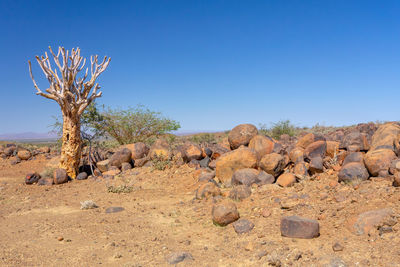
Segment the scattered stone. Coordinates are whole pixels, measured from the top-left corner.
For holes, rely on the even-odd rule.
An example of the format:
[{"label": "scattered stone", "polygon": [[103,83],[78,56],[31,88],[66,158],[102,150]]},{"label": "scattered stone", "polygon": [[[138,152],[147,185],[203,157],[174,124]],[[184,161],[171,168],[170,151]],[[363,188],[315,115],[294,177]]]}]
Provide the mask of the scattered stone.
[{"label": "scattered stone", "polygon": [[343,251],[344,248],[340,243],[336,242],[332,247],[332,248],[334,252]]},{"label": "scattered stone", "polygon": [[221,226],[225,226],[239,219],[239,213],[235,204],[231,202],[226,202],[226,201],[213,206],[212,211],[212,219],[214,223],[215,224]]},{"label": "scattered stone", "polygon": [[179,148],[179,150],[181,153],[182,157],[185,162],[189,162],[193,160],[198,160],[202,159],[202,151],[200,147],[199,146],[189,142],[187,142]]},{"label": "scattered stone", "polygon": [[290,161],[294,163],[303,162],[304,160],[304,148],[300,147],[296,147],[290,151],[289,155]]},{"label": "scattered stone", "polygon": [[293,169],[293,173],[297,176],[304,177],[308,175],[308,169],[305,163],[303,162],[300,162],[296,163]]},{"label": "scattered stone", "polygon": [[53,178],[54,184],[60,184],[68,182],[68,176],[66,170],[61,168],[58,168],[54,170]]},{"label": "scattered stone", "polygon": [[86,180],[88,178],[88,174],[86,172],[82,172],[78,174],[76,178],[78,180]]},{"label": "scattered stone", "polygon": [[30,159],[32,155],[30,151],[26,150],[20,150],[19,152],[18,150],[17,156],[22,160],[26,160]]},{"label": "scattered stone", "polygon": [[248,198],[251,194],[251,188],[245,185],[237,185],[239,186],[235,186],[230,192],[229,197],[234,200],[239,201]]},{"label": "scattered stone", "polygon": [[14,158],[10,158],[10,163],[11,165],[15,165],[21,163],[21,159],[18,157],[12,157]]},{"label": "scattered stone", "polygon": [[341,148],[345,148],[349,151],[365,151],[369,150],[369,144],[365,134],[362,133],[357,130],[355,130],[345,135],[340,145]]},{"label": "scattered stone", "polygon": [[102,172],[104,172],[108,171],[108,170],[110,166],[110,160],[102,160],[104,161],[97,162],[96,165],[98,169]]},{"label": "scattered stone", "polygon": [[87,201],[80,202],[81,206],[80,210],[81,209],[82,210],[93,209],[98,208],[97,204],[94,201],[90,200],[85,200]]},{"label": "scattered stone", "polygon": [[25,178],[25,183],[29,185],[33,184],[38,182],[41,177],[38,173],[34,172],[32,173],[28,173]]},{"label": "scattered stone", "polygon": [[312,133],[308,133],[299,139],[296,144],[296,147],[300,147],[304,149],[309,145],[315,141],[314,138],[314,134]]},{"label": "scattered stone", "polygon": [[247,146],[252,138],[258,134],[258,130],[257,129],[254,125],[250,124],[242,124],[235,127],[229,132],[228,137],[228,141],[230,145],[231,149],[236,149],[240,147],[242,145]]},{"label": "scattered stone", "polygon": [[294,174],[290,173],[285,173],[281,175],[280,175],[277,180],[276,183],[277,184],[280,186],[284,187],[288,187],[293,186],[296,182],[296,176]]},{"label": "scattered stone", "polygon": [[122,171],[126,171],[132,169],[132,165],[131,164],[127,162],[123,162],[121,165],[121,169]]},{"label": "scattered stone", "polygon": [[270,214],[272,214],[270,209],[265,207],[265,208],[262,209],[261,214],[264,218],[266,218],[270,216],[272,215]]},{"label": "scattered stone", "polygon": [[206,182],[213,180],[215,176],[215,172],[214,171],[212,172],[208,172],[202,171],[198,179],[199,182],[208,181]]},{"label": "scattered stone", "polygon": [[289,216],[281,219],[281,224],[280,228],[282,236],[294,238],[300,238],[309,239],[314,238],[319,236],[319,225],[318,221],[310,219],[297,216]]},{"label": "scattered stone", "polygon": [[49,186],[54,184],[54,182],[53,178],[49,178],[43,177],[42,178],[41,177],[37,183],[38,185],[43,186],[41,185]]},{"label": "scattered stone", "polygon": [[207,157],[203,158],[203,159],[199,161],[199,164],[201,168],[205,168],[209,167],[209,164],[211,160],[209,157]]},{"label": "scattered stone", "polygon": [[231,184],[234,185],[243,185],[250,186],[254,183],[256,183],[258,175],[259,175],[259,171],[253,168],[246,168],[244,169],[236,170],[232,176]]},{"label": "scattered stone", "polygon": [[261,169],[275,177],[279,176],[279,175],[283,170],[286,166],[285,158],[281,155],[276,153],[271,153],[262,157],[259,164]]},{"label": "scattered stone", "polygon": [[371,175],[376,177],[377,176],[384,177],[388,176],[388,172],[391,165],[391,163],[396,157],[396,155],[392,150],[388,149],[378,149],[376,150],[371,150],[367,153],[366,154],[364,158],[364,162],[368,170]]},{"label": "scattered stone", "polygon": [[400,134],[400,127],[398,124],[394,123],[388,123],[381,125],[372,136],[370,152],[371,151],[383,149],[388,149],[393,151],[398,155],[399,155],[399,151],[400,147],[399,148]]},{"label": "scattered stone", "polygon": [[63,241],[65,239],[61,236],[60,236],[58,237],[57,238],[58,241]]},{"label": "scattered stone", "polygon": [[241,234],[247,233],[251,231],[254,227],[254,223],[246,219],[240,219],[238,220],[232,224],[234,229],[236,233]]},{"label": "scattered stone", "polygon": [[150,150],[150,149],[146,144],[142,142],[140,142],[136,143],[130,144],[123,146],[131,151],[131,158],[134,162],[135,161],[138,159],[139,159],[143,158],[147,156]]},{"label": "scattered stone", "polygon": [[166,260],[169,264],[174,265],[186,260],[194,260],[193,256],[190,253],[186,252],[176,252],[169,254],[166,258]]},{"label": "scattered stone", "polygon": [[203,198],[207,199],[210,197],[214,197],[222,194],[220,190],[215,184],[211,182],[208,182],[203,184],[197,189],[196,194],[196,198],[199,199],[203,199]]},{"label": "scattered stone", "polygon": [[109,161],[110,161],[110,165],[119,168],[121,168],[123,162],[131,162],[131,158],[132,154],[131,150],[127,148],[122,148],[112,155]]},{"label": "scattered stone", "polygon": [[115,176],[121,173],[122,172],[118,169],[113,169],[111,170],[110,170],[106,172],[103,173],[103,176]]},{"label": "scattered stone", "polygon": [[311,158],[311,160],[309,166],[309,171],[313,176],[313,174],[322,173],[324,169],[323,168],[323,159],[321,157],[317,156],[318,157]]},{"label": "scattered stone", "polygon": [[271,138],[261,135],[255,135],[250,141],[248,147],[254,151],[257,157],[258,162],[264,155],[274,152],[273,151],[274,147],[274,143],[271,139]]},{"label": "scattered stone", "polygon": [[260,186],[261,185],[269,184],[273,184],[275,181],[275,177],[273,175],[269,174],[262,170],[260,170],[258,175],[256,179],[256,184]]},{"label": "scattered stone", "polygon": [[110,207],[106,209],[105,212],[106,213],[115,213],[123,211],[125,209],[122,207]]},{"label": "scattered stone", "polygon": [[150,158],[148,157],[143,157],[145,158],[136,159],[134,162],[134,167],[142,167],[147,163],[149,162]]},{"label": "scattered stone", "polygon": [[330,157],[331,158],[333,158],[338,155],[339,151],[339,147],[340,143],[336,141],[326,141],[327,147],[326,151],[326,155]]},{"label": "scattered stone", "polygon": [[224,154],[217,159],[216,166],[216,176],[223,184],[229,185],[231,181],[232,176],[236,170],[247,168],[254,168],[257,163],[257,159],[255,153],[251,150],[247,148],[241,148]]},{"label": "scattered stone", "polygon": [[310,160],[313,158],[317,157],[324,158],[326,153],[327,145],[326,141],[317,141],[312,143],[305,148],[304,155],[306,159]]},{"label": "scattered stone", "polygon": [[364,181],[368,179],[369,178],[369,174],[363,163],[355,162],[350,162],[343,166],[340,171],[338,175],[339,179],[339,182],[343,182],[342,181],[347,183],[351,182],[352,183],[360,181]]},{"label": "scattered stone", "polygon": [[392,226],[397,223],[397,219],[393,215],[393,210],[389,208],[384,209],[374,210],[365,212],[353,217],[348,221],[347,226],[351,232],[357,235],[367,234],[373,229],[378,229],[378,227],[384,225],[388,226]]},{"label": "scattered stone", "polygon": [[14,145],[15,146],[10,146],[5,148],[4,151],[4,155],[6,155],[8,157],[13,156],[16,150],[16,146]]},{"label": "scattered stone", "polygon": [[344,160],[342,164],[344,166],[349,163],[354,162],[362,163],[364,166],[364,154],[361,152],[352,152],[348,154],[347,155]]}]

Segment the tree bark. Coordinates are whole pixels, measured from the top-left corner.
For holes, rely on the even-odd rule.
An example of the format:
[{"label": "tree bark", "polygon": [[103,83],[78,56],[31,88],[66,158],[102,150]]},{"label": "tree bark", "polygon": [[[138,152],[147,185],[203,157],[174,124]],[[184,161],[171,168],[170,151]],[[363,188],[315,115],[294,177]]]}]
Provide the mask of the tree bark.
[{"label": "tree bark", "polygon": [[81,154],[81,144],[80,121],[80,115],[73,113],[63,113],[63,130],[62,143],[61,156],[60,167],[66,170],[68,175],[72,178],[76,178],[80,162]]}]

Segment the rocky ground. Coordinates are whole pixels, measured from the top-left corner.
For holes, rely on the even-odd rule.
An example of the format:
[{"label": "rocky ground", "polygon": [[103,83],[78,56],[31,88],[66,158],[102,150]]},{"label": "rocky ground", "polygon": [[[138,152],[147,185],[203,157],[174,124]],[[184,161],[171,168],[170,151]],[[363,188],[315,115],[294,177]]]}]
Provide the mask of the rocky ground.
[{"label": "rocky ground", "polygon": [[[381,125],[363,124],[351,129],[337,130],[326,135],[304,134],[297,137],[282,136],[279,141],[260,135],[253,125],[241,125],[233,129],[226,140],[215,144],[200,144],[187,143],[174,147],[161,140],[150,147],[140,144],[134,144],[98,157],[96,173],[86,179],[69,181],[56,169],[49,175],[48,168],[57,161],[56,155],[48,151],[30,151],[29,159],[25,149],[2,149],[0,166],[0,266],[172,266],[278,266],[400,266],[399,209],[400,192],[398,187],[400,126],[395,123]],[[39,178],[48,181],[42,186],[37,186]]]}]

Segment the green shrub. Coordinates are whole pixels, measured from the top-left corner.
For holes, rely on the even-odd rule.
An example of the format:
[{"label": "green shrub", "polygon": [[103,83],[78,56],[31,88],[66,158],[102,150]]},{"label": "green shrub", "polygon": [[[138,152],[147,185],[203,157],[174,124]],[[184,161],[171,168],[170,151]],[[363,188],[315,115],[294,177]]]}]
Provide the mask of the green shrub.
[{"label": "green shrub", "polygon": [[155,156],[152,160],[152,165],[153,170],[165,170],[166,168],[171,166],[172,164],[171,160],[166,158],[162,156]]},{"label": "green shrub", "polygon": [[275,123],[272,123],[272,125],[269,129],[265,124],[260,124],[259,127],[259,133],[265,135],[270,136],[277,140],[281,138],[279,137],[284,134],[288,134],[290,136],[294,136],[297,132],[298,129],[289,121],[291,120],[282,120]]},{"label": "green shrub", "polygon": [[190,137],[190,141],[197,144],[208,143],[217,143],[217,141],[215,135],[211,133],[199,133],[201,134],[197,134]]},{"label": "green shrub", "polygon": [[133,191],[133,187],[132,186],[124,185],[121,185],[117,186],[109,186],[107,187],[107,191],[110,193],[129,193]]}]

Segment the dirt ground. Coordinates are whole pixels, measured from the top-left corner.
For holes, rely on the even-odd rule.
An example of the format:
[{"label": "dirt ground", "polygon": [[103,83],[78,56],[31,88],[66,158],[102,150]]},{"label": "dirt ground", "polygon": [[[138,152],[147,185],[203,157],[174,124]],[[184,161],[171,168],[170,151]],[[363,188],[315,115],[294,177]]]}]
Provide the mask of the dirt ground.
[{"label": "dirt ground", "polygon": [[[165,258],[173,252],[189,252],[194,258],[180,262],[178,266],[370,266],[400,266],[400,239],[398,235],[399,225],[394,225],[392,232],[381,234],[377,231],[367,235],[355,235],[347,229],[346,224],[349,218],[364,211],[390,207],[399,215],[400,189],[392,186],[390,181],[378,178],[364,182],[357,188],[340,184],[336,186],[329,184],[338,177],[325,174],[314,180],[303,181],[290,188],[281,188],[275,184],[252,188],[252,196],[236,203],[241,217],[253,222],[256,226],[250,233],[238,235],[231,225],[224,227],[215,226],[211,219],[211,210],[215,200],[195,200],[194,195],[198,185],[196,171],[188,166],[176,167],[163,171],[154,171],[148,167],[132,169],[110,181],[91,179],[50,186],[24,185],[24,175],[31,170],[41,172],[48,160],[41,158],[10,166],[8,160],[0,160],[0,266],[170,266]],[[297,215],[318,220],[320,225],[320,237],[313,239],[295,239],[282,237],[280,231],[280,218],[289,215]],[[106,186],[126,184],[133,186],[133,191],[129,193],[110,193]],[[82,211],[80,202],[91,199],[100,207]],[[123,211],[115,213],[105,213],[108,207],[124,207]],[[331,247],[338,242],[344,249],[336,252]],[[226,193],[230,189],[221,189]]]}]

